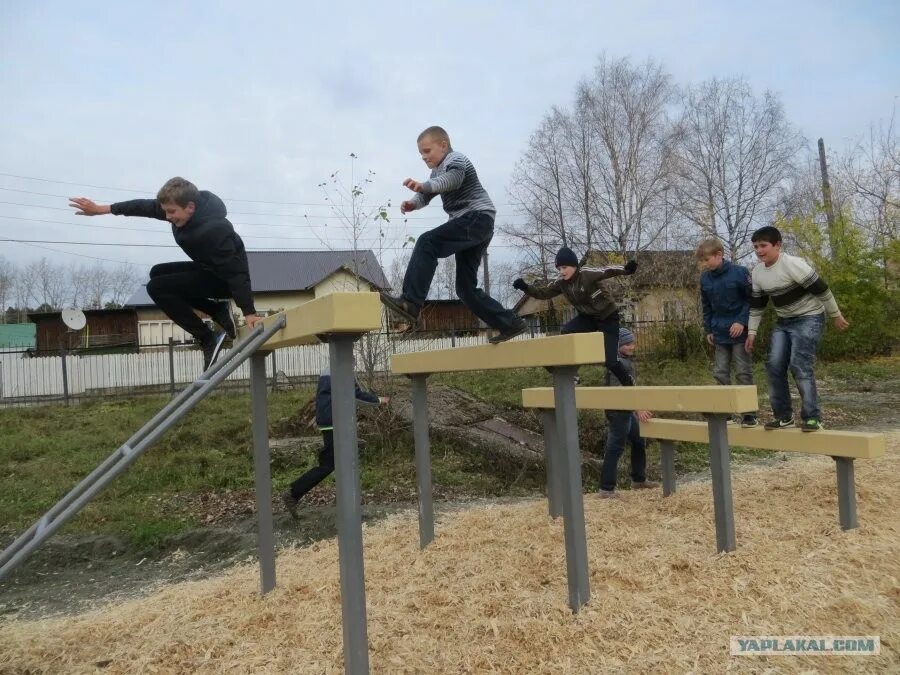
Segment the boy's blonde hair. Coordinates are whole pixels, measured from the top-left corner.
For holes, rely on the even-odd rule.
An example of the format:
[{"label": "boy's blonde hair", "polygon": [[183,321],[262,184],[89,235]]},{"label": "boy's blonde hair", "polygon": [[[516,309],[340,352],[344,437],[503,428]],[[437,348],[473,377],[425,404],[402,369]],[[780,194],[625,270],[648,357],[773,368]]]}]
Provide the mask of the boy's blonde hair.
[{"label": "boy's blonde hair", "polygon": [[417,139],[417,143],[423,140],[424,138],[429,137],[439,142],[444,141],[450,146],[450,139],[448,134],[445,129],[439,126],[430,126],[420,133]]},{"label": "boy's blonde hair", "polygon": [[697,247],[695,254],[697,260],[702,261],[709,257],[718,253],[724,253],[724,247],[720,239],[715,238],[711,238],[702,241]]},{"label": "boy's blonde hair", "polygon": [[192,182],[180,177],[175,177],[168,180],[157,193],[157,199],[161,204],[172,203],[184,208],[191,202],[197,203],[199,200],[199,190]]}]

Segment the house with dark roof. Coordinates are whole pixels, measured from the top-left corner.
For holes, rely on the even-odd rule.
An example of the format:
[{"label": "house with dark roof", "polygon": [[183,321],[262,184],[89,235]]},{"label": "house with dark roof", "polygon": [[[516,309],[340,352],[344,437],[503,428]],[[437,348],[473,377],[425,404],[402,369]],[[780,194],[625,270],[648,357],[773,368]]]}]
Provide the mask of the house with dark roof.
[{"label": "house with dark roof", "polygon": [[[247,251],[254,302],[259,314],[273,313],[298,306],[308,301],[336,292],[375,291],[389,287],[385,275],[372,250],[356,251]],[[124,305],[135,309],[137,316],[140,346],[165,344],[171,336],[176,342],[188,342],[193,339],[187,335],[157,308],[147,293],[145,285],[141,285]],[[233,312],[237,317],[241,314],[232,301]]]},{"label": "house with dark roof", "polygon": [[[632,257],[638,262],[638,268],[634,275],[617,277],[600,282],[618,302],[622,319],[627,323],[651,321],[692,320],[699,318],[699,270],[692,250],[658,251],[641,251]],[[514,309],[520,316],[533,318],[539,324],[548,323],[548,316],[556,315],[556,320],[560,322],[572,317],[574,311],[562,295],[550,300],[540,300],[524,297],[517,303]],[[580,264],[595,267],[623,264],[624,260],[621,254],[593,250],[584,256]]]}]

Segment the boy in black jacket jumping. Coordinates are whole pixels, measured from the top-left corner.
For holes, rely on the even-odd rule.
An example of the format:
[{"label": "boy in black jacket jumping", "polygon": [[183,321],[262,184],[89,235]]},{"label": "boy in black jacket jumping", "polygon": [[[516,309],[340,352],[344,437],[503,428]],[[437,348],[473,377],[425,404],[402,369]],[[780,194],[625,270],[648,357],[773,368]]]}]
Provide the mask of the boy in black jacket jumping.
[{"label": "boy in black jacket jumping", "polygon": [[[154,218],[171,222],[174,239],[192,261],[162,263],[151,268],[146,290],[158,307],[179,326],[194,337],[204,350],[204,370],[209,368],[218,355],[226,335],[236,337],[236,328],[228,302],[215,301],[210,298],[233,298],[251,328],[262,319],[255,311],[252,295],[248,262],[243,242],[226,217],[226,207],[219,197],[207,191],[201,191],[184,178],[175,177],[165,183],[154,199],[137,199],[103,206],[83,197],[70,197],[70,205],[78,210],[75,214],[90,216],[108,214]],[[195,308],[209,315],[225,332],[214,332],[194,313]]]},{"label": "boy in black jacket jumping", "polygon": [[563,294],[578,314],[561,328],[561,334],[600,331],[604,336],[605,365],[624,386],[633,386],[634,380],[619,361],[618,354],[620,319],[617,305],[604,291],[599,282],[611,277],[634,274],[638,264],[633,260],[622,266],[611,266],[595,268],[581,266],[574,252],[569,247],[561,247],[557,253],[555,263],[561,277],[544,287],[532,286],[519,277],[513,282],[513,286],[527,295],[539,299],[549,299]]}]

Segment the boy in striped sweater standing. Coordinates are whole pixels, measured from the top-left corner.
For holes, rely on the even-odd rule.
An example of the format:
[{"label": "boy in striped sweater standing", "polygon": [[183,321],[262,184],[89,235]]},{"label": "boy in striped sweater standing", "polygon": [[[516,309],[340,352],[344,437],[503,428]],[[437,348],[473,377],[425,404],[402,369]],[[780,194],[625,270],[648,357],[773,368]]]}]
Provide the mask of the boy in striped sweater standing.
[{"label": "boy in striped sweater standing", "polygon": [[775,418],[764,427],[771,430],[794,426],[793,409],[787,374],[792,373],[801,398],[801,430],[812,432],[823,428],[814,373],[816,352],[824,330],[826,312],[838,331],[846,330],[850,325],[844,318],[827,284],[804,259],[784,253],[782,249],[782,235],[776,227],[766,226],[755,231],[751,238],[755,252],[761,263],[752,270],[752,292],[746,348],[749,353],[753,348],[757,331],[770,297],[778,317],[773,332],[766,366],[769,382],[769,394]]}]

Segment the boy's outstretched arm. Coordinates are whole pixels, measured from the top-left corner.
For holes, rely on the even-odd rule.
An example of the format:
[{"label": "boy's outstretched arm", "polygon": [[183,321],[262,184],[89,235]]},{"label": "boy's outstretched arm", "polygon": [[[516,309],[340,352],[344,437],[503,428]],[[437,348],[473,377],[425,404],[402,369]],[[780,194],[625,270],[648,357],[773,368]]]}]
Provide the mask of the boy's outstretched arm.
[{"label": "boy's outstretched arm", "polygon": [[618,276],[634,274],[638,266],[636,261],[631,260],[623,265],[611,265],[603,267],[592,267],[584,266],[580,268],[580,272],[588,283],[599,281]]},{"label": "boy's outstretched arm", "polygon": [[88,198],[80,197],[71,197],[69,205],[76,209],[76,215],[82,215],[91,216],[107,214],[152,218],[160,220],[166,220],[165,212],[156,199],[137,199],[106,205],[98,204]]},{"label": "boy's outstretched arm", "polygon": [[536,286],[527,284],[523,279],[519,278],[512,283],[513,287],[521,291],[526,295],[538,299],[550,299],[559,295],[562,293],[562,280],[555,281],[546,286]]}]

